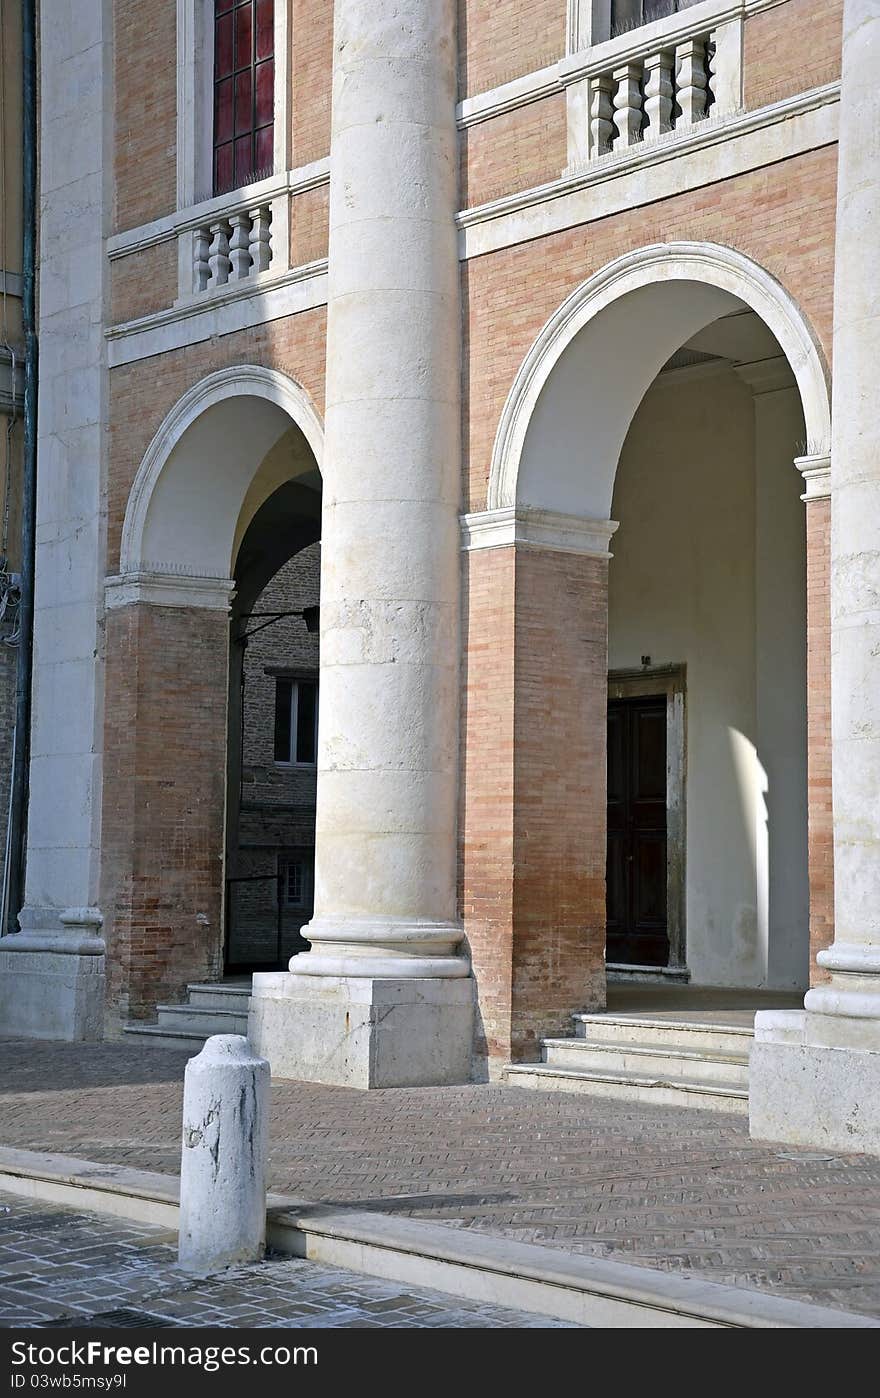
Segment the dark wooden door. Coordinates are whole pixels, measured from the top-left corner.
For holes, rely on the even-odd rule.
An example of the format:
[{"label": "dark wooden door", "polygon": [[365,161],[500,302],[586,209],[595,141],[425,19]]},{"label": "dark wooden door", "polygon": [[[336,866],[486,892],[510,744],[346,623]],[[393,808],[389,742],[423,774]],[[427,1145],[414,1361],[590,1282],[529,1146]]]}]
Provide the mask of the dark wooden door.
[{"label": "dark wooden door", "polygon": [[667,966],[669,958],[666,895],[666,698],[610,700],[608,716],[607,935],[607,960],[614,963],[651,966]]}]

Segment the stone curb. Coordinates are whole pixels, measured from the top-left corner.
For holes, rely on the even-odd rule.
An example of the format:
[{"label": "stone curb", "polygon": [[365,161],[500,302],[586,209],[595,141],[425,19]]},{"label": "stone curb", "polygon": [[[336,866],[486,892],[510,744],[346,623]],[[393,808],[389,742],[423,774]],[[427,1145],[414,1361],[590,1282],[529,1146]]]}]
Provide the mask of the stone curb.
[{"label": "stone curb", "polygon": [[[666,1273],[651,1268],[575,1254],[457,1228],[269,1194],[267,1235],[274,1251],[415,1286],[431,1287],[470,1300],[512,1307],[596,1328],[880,1328],[876,1318],[707,1281],[690,1273]],[[177,1229],[179,1183],[176,1177],[58,1155],[0,1147],[0,1191]]]}]

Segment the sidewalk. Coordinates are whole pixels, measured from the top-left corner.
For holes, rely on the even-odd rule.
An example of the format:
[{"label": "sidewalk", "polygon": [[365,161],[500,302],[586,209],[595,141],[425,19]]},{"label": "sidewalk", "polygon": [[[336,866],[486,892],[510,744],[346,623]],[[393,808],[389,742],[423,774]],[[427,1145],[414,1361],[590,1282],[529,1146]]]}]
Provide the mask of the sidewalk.
[{"label": "sidewalk", "polygon": [[177,1271],[175,1241],[162,1227],[100,1217],[0,1193],[0,1327],[82,1326],[91,1328],[250,1327],[262,1329],[543,1328],[575,1328],[564,1323],[500,1307],[457,1300],[427,1289],[415,1289],[295,1259],[238,1267],[214,1278],[196,1280]]},{"label": "sidewalk", "polygon": [[[797,1150],[750,1142],[744,1120],[702,1111],[638,1106],[582,1096],[489,1086],[364,1092],[294,1083],[274,1084],[269,1187],[284,1194],[410,1218],[668,1271],[696,1273],[709,1280],[880,1317],[880,1160]],[[0,1040],[0,1144],[178,1174],[182,1084],[186,1053],[116,1044],[85,1046]]]}]

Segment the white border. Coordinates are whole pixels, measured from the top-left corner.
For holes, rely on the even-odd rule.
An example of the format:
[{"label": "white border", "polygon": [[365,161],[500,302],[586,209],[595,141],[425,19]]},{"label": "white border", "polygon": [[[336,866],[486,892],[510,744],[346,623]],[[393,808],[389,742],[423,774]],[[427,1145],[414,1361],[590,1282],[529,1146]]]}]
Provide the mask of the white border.
[{"label": "white border", "polygon": [[518,371],[502,411],[492,453],[487,504],[490,511],[516,507],[525,503],[517,501],[518,477],[526,433],[539,398],[552,371],[571,341],[603,310],[626,294],[660,281],[693,281],[717,287],[739,298],[762,318],[786,355],[800,391],[808,439],[816,453],[830,450],[830,399],[823,357],[796,303],[778,281],[756,263],[733,249],[715,244],[676,242],[645,247],[615,260],[577,288],[545,324]]}]

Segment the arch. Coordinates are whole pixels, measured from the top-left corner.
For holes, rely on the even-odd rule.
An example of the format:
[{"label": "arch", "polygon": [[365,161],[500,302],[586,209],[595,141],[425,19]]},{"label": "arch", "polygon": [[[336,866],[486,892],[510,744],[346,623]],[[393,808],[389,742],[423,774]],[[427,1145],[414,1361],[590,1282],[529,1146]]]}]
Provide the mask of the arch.
[{"label": "arch", "polygon": [[[120,549],[120,575],[165,574],[227,579],[232,571],[236,538],[240,538],[242,508],[260,463],[294,423],[303,449],[304,470],[322,465],[323,423],[309,395],[301,385],[278,370],[243,364],[212,373],[188,389],[169,412],[150,443],[137,472],[127,504]],[[252,411],[242,414],[241,398],[253,399]]]},{"label": "arch", "polygon": [[[756,262],[730,248],[714,244],[673,242],[649,246],[616,259],[576,289],[545,324],[520,367],[503,409],[492,453],[487,506],[490,511],[514,507],[543,509],[601,519],[610,516],[614,478],[623,441],[639,403],[666,359],[693,335],[726,312],[746,306],[758,314],[776,338],[791,367],[800,391],[810,453],[827,452],[830,445],[830,400],[822,352],[797,305],[779,282]],[[565,400],[578,404],[576,419],[565,414]],[[689,295],[681,296],[678,283],[690,283]]]}]

